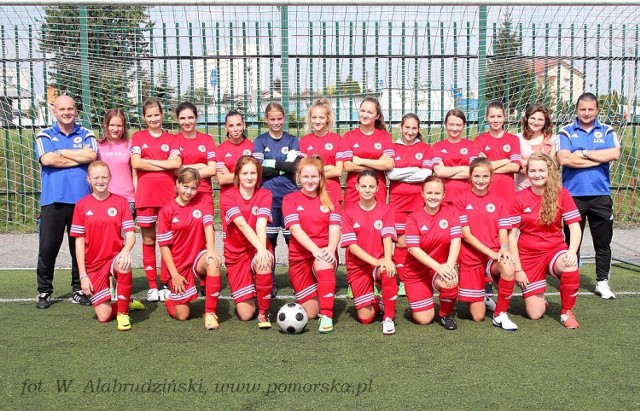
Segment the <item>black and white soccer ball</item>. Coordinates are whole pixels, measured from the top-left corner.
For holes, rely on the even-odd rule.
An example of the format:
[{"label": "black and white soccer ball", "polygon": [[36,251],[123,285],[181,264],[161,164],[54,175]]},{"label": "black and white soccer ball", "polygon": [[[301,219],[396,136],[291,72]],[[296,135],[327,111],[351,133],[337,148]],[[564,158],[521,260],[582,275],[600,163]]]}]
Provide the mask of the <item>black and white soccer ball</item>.
[{"label": "black and white soccer ball", "polygon": [[285,333],[292,334],[301,333],[305,328],[308,321],[308,317],[306,311],[301,304],[293,303],[288,303],[280,308],[277,315],[277,323],[281,331]]}]

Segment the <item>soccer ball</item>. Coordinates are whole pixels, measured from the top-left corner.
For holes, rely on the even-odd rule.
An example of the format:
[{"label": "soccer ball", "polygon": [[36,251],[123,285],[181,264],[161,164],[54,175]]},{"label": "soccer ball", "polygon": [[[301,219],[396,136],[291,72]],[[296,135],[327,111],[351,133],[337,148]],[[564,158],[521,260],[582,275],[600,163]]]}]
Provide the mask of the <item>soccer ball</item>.
[{"label": "soccer ball", "polygon": [[301,333],[307,325],[308,319],[307,314],[302,305],[295,303],[289,303],[283,306],[282,306],[277,315],[277,323],[281,331],[285,333],[293,334]]}]

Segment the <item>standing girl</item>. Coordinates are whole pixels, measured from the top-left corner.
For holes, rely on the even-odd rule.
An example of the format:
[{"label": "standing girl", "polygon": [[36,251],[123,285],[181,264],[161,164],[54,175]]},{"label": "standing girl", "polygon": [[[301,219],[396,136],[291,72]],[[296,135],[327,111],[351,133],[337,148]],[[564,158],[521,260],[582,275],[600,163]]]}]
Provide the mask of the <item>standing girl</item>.
[{"label": "standing girl", "polygon": [[[378,312],[383,311],[383,334],[390,335],[395,333],[394,321],[398,288],[395,277],[396,269],[392,259],[393,242],[397,240],[394,224],[394,213],[388,205],[376,198],[380,187],[377,173],[372,170],[363,170],[357,177],[356,184],[359,200],[345,209],[344,227],[341,246],[347,248],[346,256],[347,280],[352,290],[359,321],[364,324],[371,324]],[[374,283],[382,286],[382,303],[374,297]]]},{"label": "standing girl", "polygon": [[520,143],[519,139],[514,135],[509,133],[504,130],[505,117],[505,109],[501,102],[494,101],[487,105],[486,114],[486,119],[489,124],[489,131],[480,134],[475,140],[484,154],[492,163],[493,173],[492,183],[490,189],[496,194],[500,195],[506,202],[509,205],[515,193],[514,175],[518,173],[521,168]]},{"label": "standing girl", "polygon": [[[290,233],[285,227],[282,210],[282,203],[284,196],[297,190],[295,175],[299,154],[299,139],[283,130],[285,115],[284,109],[279,103],[269,103],[264,111],[269,130],[257,137],[254,143],[254,152],[253,156],[261,162],[263,167],[263,187],[273,192],[272,221],[267,226],[267,237],[275,254],[279,231],[282,229],[286,244],[289,245]],[[272,268],[273,288],[273,297],[277,292],[277,287],[275,281],[275,263]]]},{"label": "standing girl", "polygon": [[213,222],[213,208],[207,196],[197,191],[200,183],[199,172],[192,168],[185,168],[180,173],[176,182],[177,197],[160,209],[158,225],[158,240],[162,256],[170,276],[169,282],[170,294],[166,299],[165,304],[169,315],[178,320],[183,321],[189,318],[190,310],[189,303],[197,298],[195,275],[205,282],[206,289],[204,322],[206,330],[214,330],[220,328],[216,313],[221,284],[220,270],[221,258],[215,250],[215,236]]},{"label": "standing girl", "polygon": [[245,127],[244,119],[241,113],[235,110],[230,110],[225,117],[225,128],[227,135],[227,140],[221,143],[216,150],[216,161],[217,177],[220,187],[220,195],[224,194],[227,190],[233,188],[235,179],[234,171],[236,167],[236,163],[241,156],[250,155],[253,153],[253,142],[244,135]]},{"label": "standing girl", "polygon": [[333,310],[336,286],[336,251],[340,238],[341,217],[338,193],[329,194],[326,189],[326,181],[323,162],[317,156],[303,158],[298,164],[298,176],[301,186],[300,190],[285,196],[283,203],[283,209],[285,225],[292,235],[289,252],[289,277],[297,300],[305,309],[309,318],[319,317],[319,333],[327,333],[333,331]]},{"label": "standing girl", "polygon": [[[98,321],[108,322],[116,318],[118,331],[127,331],[131,329],[129,309],[145,309],[139,301],[130,302],[132,290],[131,252],[135,242],[135,227],[127,201],[123,197],[109,192],[108,188],[111,177],[108,165],[101,161],[95,161],[89,165],[87,179],[92,188],[92,193],[80,200],[75,206],[70,236],[76,238],[76,256],[78,263],[82,292],[91,299]],[[110,284],[110,277],[115,277],[117,284],[116,290],[117,302],[111,303]],[[124,242],[122,232],[125,236]]]},{"label": "standing girl", "polygon": [[258,316],[258,327],[264,330],[271,327],[269,313],[272,284],[271,268],[274,261],[270,243],[266,242],[266,224],[271,221],[272,196],[271,191],[261,188],[262,172],[260,163],[252,156],[246,155],[239,158],[233,172],[234,178],[233,187],[227,189],[220,197],[220,211],[225,223],[224,255],[228,282],[235,303],[238,317],[243,321],[248,321],[254,317],[256,310],[254,300],[257,296]]},{"label": "standing girl", "polygon": [[340,148],[336,158],[344,162],[344,168],[348,172],[344,200],[345,206],[357,203],[359,199],[356,183],[360,172],[366,170],[374,170],[378,179],[378,185],[377,198],[379,202],[386,203],[387,193],[385,171],[391,170],[394,166],[394,159],[395,155],[390,134],[387,131],[379,101],[372,97],[366,97],[359,106],[359,127],[346,133],[342,139]]},{"label": "standing girl", "polygon": [[458,293],[458,280],[457,261],[460,249],[462,233],[458,214],[454,207],[442,204],[445,193],[444,181],[435,176],[429,176],[423,184],[422,193],[425,206],[408,216],[406,224],[406,242],[409,252],[406,261],[406,272],[405,287],[414,322],[421,325],[430,324],[434,318],[434,290],[438,290],[440,303],[439,311],[440,323],[446,330],[454,330],[458,327],[452,313]]},{"label": "standing girl", "polygon": [[306,130],[310,133],[301,138],[300,143],[301,152],[307,156],[318,155],[322,160],[324,164],[324,172],[327,180],[326,189],[330,194],[337,193],[342,198],[342,191],[340,183],[340,178],[343,172],[343,162],[336,159],[341,139],[341,136],[333,132],[334,118],[334,113],[331,104],[328,99],[317,99],[309,108],[305,119],[306,125]]},{"label": "standing girl", "polygon": [[519,173],[515,174],[516,191],[520,191],[530,186],[530,182],[526,174],[526,164],[531,154],[535,152],[543,152],[555,160],[556,145],[558,141],[558,137],[551,132],[553,126],[549,111],[546,106],[538,103],[527,108],[522,119],[522,133],[516,134],[520,140],[520,144],[522,163],[522,167]]},{"label": "standing girl", "polygon": [[514,259],[509,251],[508,234],[511,224],[508,206],[500,196],[488,190],[492,177],[491,163],[487,158],[479,157],[472,161],[468,171],[471,177],[471,190],[455,199],[454,204],[459,213],[462,227],[463,241],[460,253],[459,286],[459,300],[468,303],[471,315],[474,321],[483,321],[485,314],[485,275],[493,280],[498,286],[498,298],[493,317],[493,324],[509,331],[517,331],[517,326],[509,318],[507,314],[514,285]]},{"label": "standing girl", "polygon": [[125,115],[123,111],[119,109],[112,109],[107,111],[103,123],[103,133],[98,142],[98,160],[104,161],[109,167],[112,177],[110,182],[109,191],[114,194],[120,195],[128,201],[132,214],[135,220],[135,186],[137,182],[135,172],[132,168],[130,159],[131,157],[131,142],[129,141],[128,128]]},{"label": "standing girl", "polygon": [[[579,287],[580,277],[577,262],[577,252],[580,246],[581,234],[580,226],[581,216],[569,192],[562,187],[556,163],[545,153],[534,153],[529,158],[527,166],[527,174],[532,186],[517,193],[510,207],[510,212],[514,229],[509,234],[509,245],[515,258],[515,279],[517,286],[522,287],[526,314],[533,320],[541,318],[547,309],[544,295],[546,288],[546,274],[554,275],[560,279],[561,322],[568,329],[577,329],[579,325],[572,310],[575,304]],[[568,226],[570,234],[570,246],[565,243],[563,233],[563,224]]]},{"label": "standing girl", "polygon": [[[432,174],[432,162],[431,149],[429,145],[421,141],[420,128],[420,121],[416,114],[410,113],[403,116],[400,126],[402,135],[394,144],[395,160],[395,167],[386,173],[390,181],[390,198],[389,203],[395,214],[395,227],[398,238],[394,251],[393,258],[400,281],[404,280],[404,265],[407,253],[405,238],[405,224],[407,216],[411,213],[420,209],[422,202],[421,190],[422,184],[427,177]],[[406,296],[404,283],[400,282],[398,296]]]},{"label": "standing girl", "polygon": [[131,159],[132,167],[136,170],[138,182],[135,201],[138,224],[141,228],[142,240],[142,260],[149,287],[147,294],[147,301],[156,302],[166,297],[167,290],[164,286],[160,297],[158,290],[157,281],[155,245],[156,241],[156,224],[160,208],[173,200],[175,187],[174,170],[178,169],[182,164],[179,147],[175,144],[175,137],[162,129],[163,112],[160,102],[155,99],[149,99],[143,105],[143,113],[147,129],[136,132],[132,137]]}]

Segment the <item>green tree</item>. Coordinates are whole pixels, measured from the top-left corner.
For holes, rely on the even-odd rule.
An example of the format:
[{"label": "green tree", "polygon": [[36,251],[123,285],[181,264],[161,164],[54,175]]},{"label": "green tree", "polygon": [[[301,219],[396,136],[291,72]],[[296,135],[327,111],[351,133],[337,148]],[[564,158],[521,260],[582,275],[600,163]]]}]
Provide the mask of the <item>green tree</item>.
[{"label": "green tree", "polygon": [[337,88],[338,94],[345,95],[352,95],[361,93],[361,88],[359,82],[355,81],[349,76],[343,81],[339,81],[337,84]]},{"label": "green tree", "polygon": [[[189,86],[182,96],[184,100],[188,100],[195,104],[204,104],[205,96],[205,89],[202,87],[198,87],[193,89]],[[210,104],[212,100],[211,97],[207,97]]]},{"label": "green tree", "polygon": [[614,89],[611,93],[604,95],[598,96],[599,109],[600,113],[608,117],[618,113],[620,113],[620,106],[622,102],[620,94]]},{"label": "green tree", "polygon": [[[130,103],[127,97],[135,59],[148,55],[149,47],[144,34],[152,28],[147,6],[131,6],[109,5],[109,7],[99,6],[87,6],[88,42],[87,56],[90,82],[91,118],[96,121],[106,109],[114,107],[124,107]],[[82,86],[79,6],[47,6],[41,28],[40,52],[47,53],[50,62],[49,83],[58,89],[58,93],[71,95],[78,104],[78,108],[82,111]]]},{"label": "green tree", "polygon": [[522,39],[513,25],[511,15],[507,14],[495,34],[492,45],[493,55],[488,59],[485,96],[488,101],[502,101],[509,114],[515,114],[522,111],[525,107],[537,101],[544,99],[538,87],[533,69],[533,61],[522,54]]}]

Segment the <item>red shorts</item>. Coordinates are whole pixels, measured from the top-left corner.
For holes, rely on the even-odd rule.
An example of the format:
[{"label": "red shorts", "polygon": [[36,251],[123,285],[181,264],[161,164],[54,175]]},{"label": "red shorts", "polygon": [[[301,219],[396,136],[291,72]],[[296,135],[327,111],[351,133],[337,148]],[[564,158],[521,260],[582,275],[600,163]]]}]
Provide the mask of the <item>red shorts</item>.
[{"label": "red shorts", "polygon": [[93,287],[93,293],[90,298],[91,302],[94,307],[105,302],[111,302],[110,285],[110,277],[113,276],[117,278],[113,268],[117,254],[105,264],[101,264],[91,268],[87,267],[87,273]]},{"label": "red shorts", "polygon": [[316,297],[317,297],[317,280],[313,270],[313,266],[315,258],[312,256],[307,258],[292,260],[289,261],[289,276],[290,282],[293,288],[296,299],[299,304],[302,304]]},{"label": "red shorts", "polygon": [[405,280],[405,288],[407,299],[409,303],[411,311],[415,313],[431,310],[434,308],[434,302],[433,298],[435,287],[435,276],[433,271],[429,271],[428,275],[417,278],[413,275],[409,280]]},{"label": "red shorts", "polygon": [[397,211],[397,210],[394,212],[395,216],[395,228],[398,236],[403,235],[405,234],[406,226],[406,220],[409,214],[410,214],[414,211]]},{"label": "red shorts", "polygon": [[375,278],[375,267],[368,265],[353,265],[349,264],[347,267],[347,281],[351,287],[356,309],[370,306],[375,304],[374,289],[374,284],[377,282]]},{"label": "red shorts", "polygon": [[[207,250],[202,250],[197,255],[191,267],[187,267],[177,271],[188,281],[184,288],[184,292],[177,294],[171,292],[170,297],[175,304],[187,304],[198,298],[195,282],[196,276],[200,278],[206,277],[206,275],[200,276],[197,272],[197,263],[207,252]],[[173,290],[172,280],[169,278],[169,290]]]},{"label": "red shorts", "polygon": [[[459,277],[459,295],[458,299],[461,301],[470,303],[484,301],[486,277],[491,277],[491,266],[495,260],[487,258],[485,265],[481,266],[470,267],[460,266]],[[497,283],[498,278],[491,278]]]},{"label": "red shorts", "polygon": [[545,252],[539,252],[528,254],[520,254],[521,265],[528,278],[529,284],[523,291],[523,297],[526,298],[531,296],[545,293],[546,289],[546,278],[547,274],[557,276],[553,269],[555,263],[559,257],[567,252],[568,248],[565,243],[553,249]]},{"label": "red shorts", "polygon": [[255,258],[255,254],[251,259],[247,254],[239,258],[235,258],[232,263],[227,262],[226,267],[226,272],[230,290],[235,303],[245,301],[256,297],[255,280],[255,272],[253,268]]},{"label": "red shorts", "polygon": [[156,223],[158,219],[158,215],[161,207],[142,207],[140,208],[136,208],[137,219],[136,221],[139,227],[145,227],[143,228],[153,227]]}]

